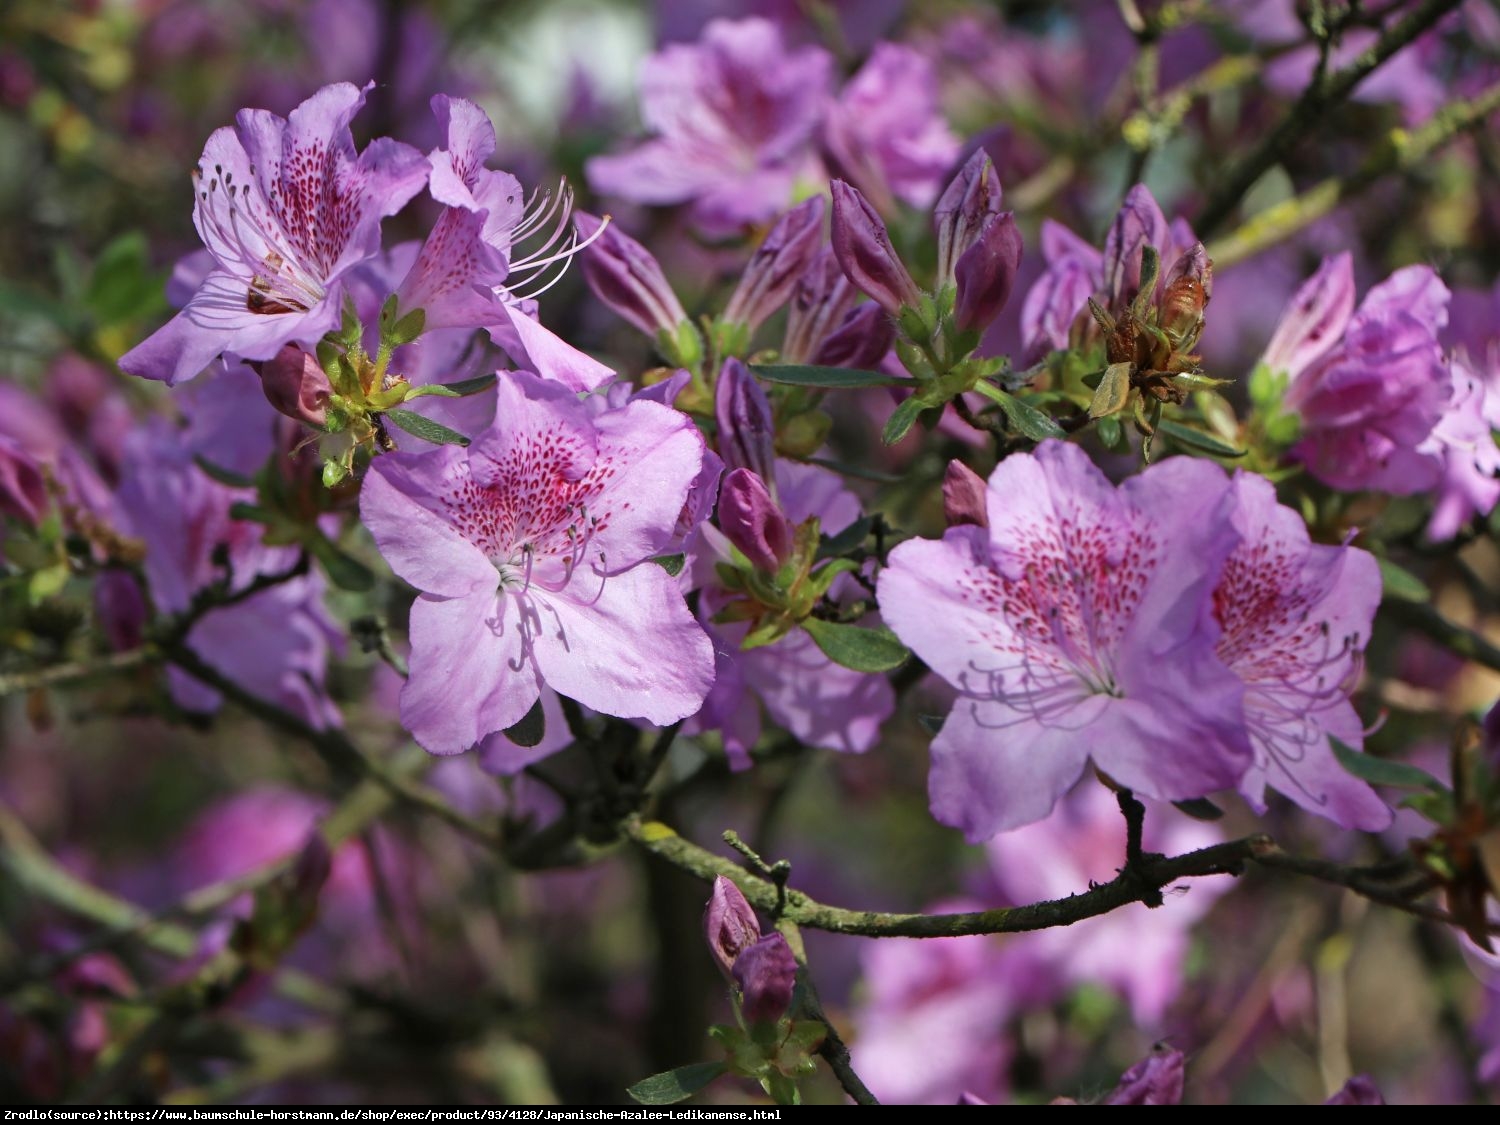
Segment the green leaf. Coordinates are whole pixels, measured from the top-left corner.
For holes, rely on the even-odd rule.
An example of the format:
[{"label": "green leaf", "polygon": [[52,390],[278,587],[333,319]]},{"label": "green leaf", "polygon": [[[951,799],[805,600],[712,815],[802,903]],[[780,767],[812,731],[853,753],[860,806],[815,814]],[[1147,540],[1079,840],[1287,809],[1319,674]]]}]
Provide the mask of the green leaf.
[{"label": "green leaf", "polygon": [[391,346],[400,346],[413,341],[420,337],[425,329],[426,314],[424,309],[418,308],[401,317],[390,329],[388,341]]},{"label": "green leaf", "polygon": [[1427,772],[1406,763],[1380,758],[1354,750],[1337,739],[1330,737],[1331,746],[1338,761],[1349,773],[1372,784],[1403,788],[1427,789],[1437,793],[1446,793],[1446,787]]},{"label": "green leaf", "polygon": [[991,396],[997,402],[1013,428],[1031,440],[1039,442],[1048,438],[1065,438],[1066,434],[1050,416],[1010,394],[1001,391]]},{"label": "green leaf", "polygon": [[750,365],[753,372],[771,382],[799,386],[830,389],[903,386],[910,387],[914,385],[913,380],[860,369],[810,365]]},{"label": "green leaf", "polygon": [[1098,419],[1096,423],[1096,429],[1100,442],[1108,449],[1117,453],[1125,453],[1129,451],[1129,443],[1124,429],[1118,417],[1111,416]]},{"label": "green leaf", "polygon": [[892,445],[904,438],[923,411],[927,408],[920,395],[914,395],[900,403],[887,421],[883,429],[882,437],[885,444]]},{"label": "green leaf", "polygon": [[374,586],[375,576],[369,568],[341,550],[331,541],[320,533],[314,532],[305,539],[306,546],[322,567],[331,582],[342,589],[355,592],[369,591]]},{"label": "green leaf", "polygon": [[422,415],[402,409],[389,409],[382,415],[399,428],[415,436],[436,444],[451,444],[465,446],[470,445],[470,439]]},{"label": "green leaf", "polygon": [[874,527],[875,518],[871,516],[864,516],[850,525],[837,535],[823,537],[818,553],[818,557],[829,557],[842,555],[860,546]]},{"label": "green leaf", "polygon": [[882,626],[867,628],[808,617],[801,624],[823,653],[836,663],[856,671],[875,673],[887,671],[897,667],[909,657],[909,650],[890,630]]},{"label": "green leaf", "polygon": [[243,502],[235,502],[230,507],[229,514],[232,519],[265,524],[273,523],[274,515],[266,509],[254,504]]},{"label": "green leaf", "polygon": [[1171,420],[1163,418],[1154,425],[1159,434],[1167,436],[1180,445],[1223,458],[1238,458],[1244,456],[1246,451],[1242,449],[1237,449],[1204,432]]},{"label": "green leaf", "polygon": [[413,388],[407,395],[407,399],[428,396],[453,397],[464,397],[478,393],[494,385],[497,380],[496,374],[488,374],[472,379],[444,384],[430,384]]},{"label": "green leaf", "polygon": [[805,461],[844,475],[881,484],[890,484],[899,483],[905,478],[900,475],[888,473],[860,466],[851,465],[831,458],[809,457]]},{"label": "green leaf", "polygon": [[656,557],[652,560],[664,568],[669,576],[675,577],[680,574],[685,563],[685,556],[681,553]]},{"label": "green leaf", "polygon": [[1430,588],[1415,575],[1386,558],[1379,558],[1378,563],[1382,581],[1383,596],[1399,600],[1418,603],[1428,603],[1432,596]]},{"label": "green leaf", "polygon": [[503,731],[506,737],[518,745],[524,747],[533,747],[539,744],[545,735],[545,718],[541,699],[539,697],[520,721]]},{"label": "green leaf", "polygon": [[648,1077],[628,1088],[627,1093],[636,1101],[645,1105],[668,1105],[685,1100],[728,1071],[724,1062],[713,1062],[686,1065]]},{"label": "green leaf", "polygon": [[198,468],[215,481],[230,487],[239,488],[250,488],[254,486],[254,482],[249,478],[208,461],[201,455],[195,455],[193,459]]},{"label": "green leaf", "polygon": [[1178,810],[1195,819],[1205,821],[1214,821],[1222,818],[1224,814],[1222,809],[1206,798],[1197,798],[1180,801],[1174,801],[1173,804]]},{"label": "green leaf", "polygon": [[1105,371],[1092,398],[1088,411],[1089,417],[1098,418],[1116,415],[1125,409],[1128,404],[1131,387],[1130,382],[1131,364],[1122,362],[1110,365]]}]

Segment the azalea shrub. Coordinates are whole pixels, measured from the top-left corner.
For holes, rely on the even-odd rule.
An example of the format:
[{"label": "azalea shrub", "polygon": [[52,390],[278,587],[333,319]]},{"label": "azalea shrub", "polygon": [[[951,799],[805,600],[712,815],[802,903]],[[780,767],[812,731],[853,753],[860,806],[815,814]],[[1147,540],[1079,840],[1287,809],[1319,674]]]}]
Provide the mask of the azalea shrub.
[{"label": "azalea shrub", "polygon": [[8,340],[0,404],[0,1094],[18,1103],[939,1104],[1483,1103],[1500,1092],[1500,443],[1500,9],[1478,0],[1083,3],[486,4],[351,0],[70,6],[19,0],[0,13],[0,320]]}]

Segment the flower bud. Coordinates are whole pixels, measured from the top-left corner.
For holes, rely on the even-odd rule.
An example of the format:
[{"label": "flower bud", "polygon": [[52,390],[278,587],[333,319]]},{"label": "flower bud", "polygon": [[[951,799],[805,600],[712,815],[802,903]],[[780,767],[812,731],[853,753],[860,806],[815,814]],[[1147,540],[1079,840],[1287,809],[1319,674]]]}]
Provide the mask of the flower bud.
[{"label": "flower bud", "polygon": [[1119,1083],[1103,1102],[1107,1105],[1175,1105],[1181,1102],[1184,1084],[1184,1055],[1172,1047],[1158,1046],[1148,1057],[1134,1065],[1123,1074]]},{"label": "flower bud", "polygon": [[972,525],[988,528],[987,497],[988,493],[986,481],[959,460],[951,460],[946,470],[942,490],[945,517],[949,527]]},{"label": "flower bud", "polygon": [[885,225],[876,212],[857,190],[841,180],[834,180],[831,187],[833,200],[832,239],[833,250],[847,277],[891,315],[897,314],[903,306],[914,307],[919,304],[920,294],[915,283],[895,252]]},{"label": "flower bud", "polygon": [[972,244],[987,220],[1000,212],[1002,194],[998,176],[987,153],[981,147],[971,155],[945,190],[934,208],[933,217],[938,240],[938,257],[937,274],[939,287],[953,280],[956,262]]},{"label": "flower bud", "polygon": [[1131,302],[1140,288],[1143,250],[1147,244],[1160,250],[1170,239],[1169,226],[1159,206],[1149,190],[1143,184],[1136,184],[1127,194],[1118,214],[1107,233],[1103,251],[1105,288],[1114,309],[1119,310]]},{"label": "flower bud", "polygon": [[791,556],[795,532],[759,476],[746,468],[736,468],[725,477],[719,494],[718,517],[721,530],[759,571],[774,572]]},{"label": "flower bud", "polygon": [[747,324],[753,330],[785,303],[820,249],[822,235],[823,199],[817,196],[790,210],[774,225],[749,262],[736,289],[725,308],[724,319],[731,323]]},{"label": "flower bud", "polygon": [[813,259],[797,283],[791,301],[781,356],[785,363],[809,363],[852,307],[858,295],[856,290],[846,277],[830,247],[824,247]]},{"label": "flower bud", "polygon": [[1213,275],[1212,262],[1201,243],[1196,243],[1180,256],[1167,275],[1159,315],[1159,326],[1183,346],[1190,348],[1202,331],[1204,310],[1211,299]]},{"label": "flower bud", "polygon": [[287,344],[274,357],[260,365],[260,375],[265,395],[277,411],[287,416],[317,427],[325,425],[332,388],[327,376],[313,355],[302,351],[294,345]]},{"label": "flower bud", "polygon": [[732,974],[742,996],[742,1011],[748,1023],[774,1023],[782,1017],[790,1006],[795,986],[797,962],[783,934],[773,932],[760,938],[739,954],[733,965]]},{"label": "flower bud", "polygon": [[1343,252],[1324,260],[1319,269],[1296,293],[1283,316],[1262,358],[1263,362],[1274,372],[1285,372],[1294,379],[1329,351],[1343,335],[1352,315],[1355,302],[1355,284],[1350,253]]},{"label": "flower bud", "polygon": [[873,368],[884,359],[894,343],[896,329],[890,319],[879,306],[869,302],[849,312],[838,329],[827,338],[815,355],[814,360],[818,365],[864,369]]},{"label": "flower bud", "polygon": [[1325,1101],[1323,1105],[1383,1105],[1387,1104],[1382,1094],[1368,1075],[1361,1074],[1351,1077],[1342,1088]]},{"label": "flower bud", "polygon": [[47,488],[39,463],[11,438],[0,434],[0,515],[6,515],[33,526],[40,521],[48,506]]},{"label": "flower bud", "polygon": [[726,975],[732,974],[736,958],[760,937],[759,921],[743,894],[735,884],[724,876],[716,876],[704,916],[705,936],[711,952]]},{"label": "flower bud", "polygon": [[981,331],[1001,313],[1011,293],[1022,255],[1022,239],[1011,212],[988,218],[972,245],[964,252],[955,265],[956,295],[954,322],[961,331]]},{"label": "flower bud", "polygon": [[598,299],[639,330],[654,339],[659,332],[675,333],[679,325],[688,319],[655,258],[645,247],[619,230],[613,222],[595,239],[602,220],[580,210],[572,216],[581,242],[593,240],[580,255],[580,267],[587,283]]},{"label": "flower bud", "polygon": [[720,452],[728,469],[749,469],[774,488],[774,450],[775,428],[771,405],[757,380],[739,360],[731,357],[725,361],[715,388],[715,408]]}]

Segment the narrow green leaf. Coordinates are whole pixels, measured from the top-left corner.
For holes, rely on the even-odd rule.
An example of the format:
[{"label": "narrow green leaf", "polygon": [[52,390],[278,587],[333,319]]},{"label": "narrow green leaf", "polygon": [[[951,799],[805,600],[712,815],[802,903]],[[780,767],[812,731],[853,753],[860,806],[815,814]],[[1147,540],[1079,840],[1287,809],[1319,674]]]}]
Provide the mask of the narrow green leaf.
[{"label": "narrow green leaf", "polygon": [[545,735],[545,718],[541,699],[539,697],[526,714],[519,722],[504,730],[505,736],[518,745],[524,747],[533,747],[540,743]]},{"label": "narrow green leaf", "polygon": [[257,505],[244,502],[236,502],[231,505],[229,513],[232,519],[265,524],[270,524],[274,518],[271,512]]},{"label": "narrow green leaf", "polygon": [[670,576],[675,577],[680,574],[685,563],[685,556],[681,553],[656,557],[652,560],[664,568]]},{"label": "narrow green leaf", "polygon": [[728,1071],[725,1062],[712,1062],[687,1065],[646,1078],[628,1088],[627,1093],[636,1101],[645,1105],[667,1105],[685,1100]]},{"label": "narrow green leaf", "polygon": [[376,577],[370,569],[338,548],[335,544],[320,533],[314,532],[305,539],[306,546],[322,567],[331,582],[342,589],[357,592],[367,591],[373,588]]},{"label": "narrow green leaf", "polygon": [[1168,419],[1162,419],[1156,423],[1155,428],[1159,433],[1168,437],[1180,445],[1223,458],[1238,458],[1244,456],[1246,451],[1242,449],[1237,449],[1204,432]]},{"label": "narrow green leaf", "polygon": [[890,484],[899,483],[904,479],[901,475],[888,473],[860,466],[853,465],[830,458],[811,457],[806,459],[808,463],[820,466],[840,474],[881,484]]},{"label": "narrow green leaf", "polygon": [[913,386],[913,380],[860,369],[810,365],[774,365],[750,365],[752,371],[768,381],[791,385],[830,389],[843,389],[872,387]]},{"label": "narrow green leaf", "polygon": [[1050,416],[1010,394],[1002,391],[992,396],[999,405],[1013,428],[1031,440],[1039,442],[1048,438],[1065,438],[1066,434]]},{"label": "narrow green leaf", "polygon": [[1426,789],[1438,793],[1446,792],[1446,787],[1427,772],[1406,763],[1380,758],[1354,750],[1337,739],[1329,737],[1331,745],[1338,761],[1349,773],[1372,784],[1403,788]]},{"label": "narrow green leaf", "polygon": [[453,444],[467,447],[470,443],[470,439],[443,425],[414,412],[400,409],[389,409],[382,415],[399,428],[415,436],[436,444]]},{"label": "narrow green leaf", "polygon": [[492,373],[471,379],[443,384],[435,384],[417,388],[408,398],[424,395],[440,395],[444,397],[464,397],[484,391],[496,383],[498,377]]},{"label": "narrow green leaf", "polygon": [[836,663],[856,671],[875,673],[891,670],[902,664],[910,655],[909,650],[890,630],[882,626],[867,628],[809,617],[801,624],[824,654]]},{"label": "narrow green leaf", "polygon": [[1118,414],[1127,407],[1131,388],[1130,382],[1131,364],[1123,362],[1112,364],[1106,369],[1092,398],[1088,411],[1089,416],[1097,419]]},{"label": "narrow green leaf", "polygon": [[1222,818],[1224,814],[1222,809],[1206,798],[1197,798],[1180,801],[1174,801],[1173,804],[1178,810],[1195,819],[1205,821],[1215,821]]},{"label": "narrow green leaf", "polygon": [[926,406],[918,395],[913,395],[898,405],[884,426],[882,436],[885,444],[890,445],[897,443],[909,432]]},{"label": "narrow green leaf", "polygon": [[424,309],[418,308],[401,317],[390,329],[388,341],[392,346],[399,346],[411,342],[421,336],[425,328],[426,313]]},{"label": "narrow green leaf", "polygon": [[873,528],[875,521],[874,517],[864,516],[834,536],[824,536],[820,545],[818,553],[819,557],[829,557],[842,555],[860,546]]},{"label": "narrow green leaf", "polygon": [[215,481],[230,487],[239,488],[250,488],[254,486],[254,482],[249,478],[233,471],[217,465],[207,460],[201,455],[195,455],[193,459],[198,468]]},{"label": "narrow green leaf", "polygon": [[1432,594],[1430,589],[1420,578],[1386,558],[1379,558],[1378,563],[1381,575],[1383,596],[1409,602],[1422,603],[1430,602]]}]

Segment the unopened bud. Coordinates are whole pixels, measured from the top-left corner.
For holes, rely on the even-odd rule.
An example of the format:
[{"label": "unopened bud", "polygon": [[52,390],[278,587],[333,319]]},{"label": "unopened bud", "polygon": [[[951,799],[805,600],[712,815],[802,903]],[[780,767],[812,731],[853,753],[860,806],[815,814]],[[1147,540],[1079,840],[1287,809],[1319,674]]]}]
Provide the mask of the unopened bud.
[{"label": "unopened bud", "polygon": [[758,475],[748,469],[736,468],[725,477],[719,494],[718,517],[721,530],[758,570],[769,573],[775,571],[790,558],[794,540],[793,528]]},{"label": "unopened bud", "polygon": [[981,331],[997,317],[1007,302],[1013,287],[1022,254],[1022,239],[1011,212],[988,218],[971,246],[964,252],[955,265],[956,294],[954,322],[961,331]]},{"label": "unopened bud", "polygon": [[1159,206],[1149,190],[1144,185],[1136,184],[1127,194],[1120,210],[1107,233],[1103,251],[1105,288],[1114,309],[1119,310],[1130,304],[1141,287],[1141,273],[1144,248],[1149,245],[1159,249],[1165,246],[1170,236],[1169,226]]},{"label": "unopened bud", "polygon": [[704,916],[705,936],[711,952],[726,975],[732,975],[735,959],[761,936],[759,921],[743,894],[735,884],[724,876],[716,876]]},{"label": "unopened bud", "polygon": [[38,462],[11,438],[0,434],[0,515],[6,515],[33,526],[39,523],[48,506],[48,500],[45,480]]},{"label": "unopened bud", "polygon": [[845,275],[831,247],[824,247],[813,259],[796,285],[789,308],[785,337],[781,351],[782,360],[787,363],[809,363],[852,307],[857,297],[857,291]]},{"label": "unopened bud", "polygon": [[787,302],[797,284],[817,254],[822,240],[822,223],[824,204],[821,196],[815,196],[789,211],[774,225],[749,262],[736,289],[725,308],[724,319],[731,323],[747,324],[753,330]]},{"label": "unopened bud", "polygon": [[841,325],[824,342],[813,359],[818,365],[864,369],[874,368],[886,357],[895,340],[895,325],[878,305],[868,303],[855,308],[846,315]]},{"label": "unopened bud", "polygon": [[1158,1046],[1150,1055],[1126,1071],[1115,1089],[1108,1095],[1103,1104],[1110,1105],[1176,1105],[1181,1103],[1184,1085],[1184,1055],[1172,1047]]},{"label": "unopened bud", "polygon": [[973,242],[988,219],[1000,213],[1002,194],[998,177],[988,154],[982,149],[977,149],[964,164],[942,194],[934,208],[933,218],[938,240],[938,257],[937,274],[939,287],[953,281],[956,263]]},{"label": "unopened bud", "polygon": [[797,962],[785,938],[781,933],[770,933],[760,938],[741,953],[734,962],[732,974],[742,996],[742,1011],[748,1023],[774,1023],[782,1017],[790,1006],[795,986]]},{"label": "unopened bud", "polygon": [[959,460],[951,460],[947,468],[942,487],[944,513],[949,527],[969,525],[988,527],[987,497],[988,491],[985,480]]},{"label": "unopened bud", "polygon": [[260,365],[260,375],[264,394],[278,412],[313,426],[323,427],[327,420],[327,410],[333,390],[328,378],[314,356],[288,343],[273,358]]},{"label": "unopened bud", "polygon": [[842,180],[834,180],[831,187],[833,200],[832,241],[834,252],[847,277],[891,315],[897,314],[903,306],[914,307],[920,303],[920,294],[915,283],[893,248],[885,225],[876,212],[857,190]]},{"label": "unopened bud", "polygon": [[587,283],[598,299],[628,322],[650,337],[656,338],[659,332],[674,334],[687,317],[654,256],[641,244],[622,232],[612,223],[595,239],[603,220],[579,210],[572,216],[581,242],[592,241],[580,255],[580,267]]},{"label": "unopened bud", "polygon": [[729,469],[749,469],[770,485],[774,486],[774,452],[775,426],[771,405],[755,377],[737,358],[725,360],[715,388],[715,409],[720,453]]}]

